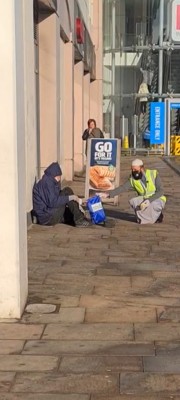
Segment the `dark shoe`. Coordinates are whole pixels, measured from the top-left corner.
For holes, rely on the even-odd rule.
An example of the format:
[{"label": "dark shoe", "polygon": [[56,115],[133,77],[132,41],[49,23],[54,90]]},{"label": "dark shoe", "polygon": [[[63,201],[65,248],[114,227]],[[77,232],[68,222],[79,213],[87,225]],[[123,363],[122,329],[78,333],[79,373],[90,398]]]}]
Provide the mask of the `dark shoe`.
[{"label": "dark shoe", "polygon": [[139,224],[141,224],[141,219],[139,218],[138,217],[136,222]]},{"label": "dark shoe", "polygon": [[163,218],[164,218],[162,211],[159,217],[156,221],[156,223],[162,223],[163,222]]},{"label": "dark shoe", "polygon": [[78,220],[75,222],[75,226],[77,227],[84,228],[91,226],[91,224],[87,219],[83,218],[83,219]]}]

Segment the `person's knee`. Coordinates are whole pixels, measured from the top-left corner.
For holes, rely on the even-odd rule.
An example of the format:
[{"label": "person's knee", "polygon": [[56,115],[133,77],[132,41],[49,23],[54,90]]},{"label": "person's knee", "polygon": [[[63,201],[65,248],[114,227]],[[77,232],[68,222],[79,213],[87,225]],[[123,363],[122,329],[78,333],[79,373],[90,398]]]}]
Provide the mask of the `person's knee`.
[{"label": "person's knee", "polygon": [[129,205],[132,207],[134,207],[134,200],[132,199],[129,200]]}]

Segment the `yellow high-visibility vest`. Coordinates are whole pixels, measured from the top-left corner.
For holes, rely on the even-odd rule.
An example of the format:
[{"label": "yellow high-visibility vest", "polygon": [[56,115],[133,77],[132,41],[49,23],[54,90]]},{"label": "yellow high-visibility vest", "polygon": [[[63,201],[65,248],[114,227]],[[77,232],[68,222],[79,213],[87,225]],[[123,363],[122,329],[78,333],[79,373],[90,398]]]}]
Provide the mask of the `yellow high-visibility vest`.
[{"label": "yellow high-visibility vest", "polygon": [[[156,191],[155,181],[157,174],[157,170],[151,170],[147,169],[145,172],[145,174],[147,186],[143,185],[143,182],[140,180],[136,180],[131,177],[130,180],[131,185],[139,195],[145,197],[143,198],[148,198],[154,195]],[[161,196],[160,199],[165,202],[166,202],[166,198],[165,196]]]}]

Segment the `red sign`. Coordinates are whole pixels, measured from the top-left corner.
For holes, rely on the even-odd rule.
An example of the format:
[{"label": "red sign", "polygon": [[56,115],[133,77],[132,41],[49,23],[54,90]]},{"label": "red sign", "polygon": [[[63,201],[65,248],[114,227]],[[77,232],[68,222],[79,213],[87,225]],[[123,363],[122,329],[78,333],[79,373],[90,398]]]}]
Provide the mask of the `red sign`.
[{"label": "red sign", "polygon": [[179,30],[180,30],[180,5],[177,5],[176,12],[176,29]]},{"label": "red sign", "polygon": [[170,8],[171,6],[171,35],[172,41],[176,43],[180,43],[180,0],[172,0],[172,1],[169,6]]},{"label": "red sign", "polygon": [[76,18],[76,33],[77,41],[79,44],[83,44],[84,42],[84,25],[82,20],[80,19],[82,18]]}]

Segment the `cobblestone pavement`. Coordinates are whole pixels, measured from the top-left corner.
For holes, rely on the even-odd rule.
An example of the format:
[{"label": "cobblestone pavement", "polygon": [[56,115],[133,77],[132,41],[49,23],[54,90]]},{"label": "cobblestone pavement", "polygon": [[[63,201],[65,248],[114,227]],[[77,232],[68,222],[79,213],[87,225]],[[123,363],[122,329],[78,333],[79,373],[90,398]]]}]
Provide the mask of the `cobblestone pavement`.
[{"label": "cobblestone pavement", "polygon": [[[151,168],[158,168],[164,183],[165,192],[168,198],[165,214],[164,223],[150,226],[143,226],[136,224],[127,201],[130,195],[126,193],[121,196],[119,207],[107,207],[107,214],[116,218],[115,228],[92,227],[85,230],[61,225],[54,227],[33,226],[28,232],[29,250],[29,303],[54,304],[55,312],[44,314],[40,308],[32,314],[25,312],[20,322],[0,322],[0,400],[155,400],[180,399],[180,227],[180,177],[159,158],[152,157],[144,159]],[[129,173],[130,158],[122,158],[122,183]],[[81,179],[72,183],[77,194],[83,194],[83,183]]]}]

